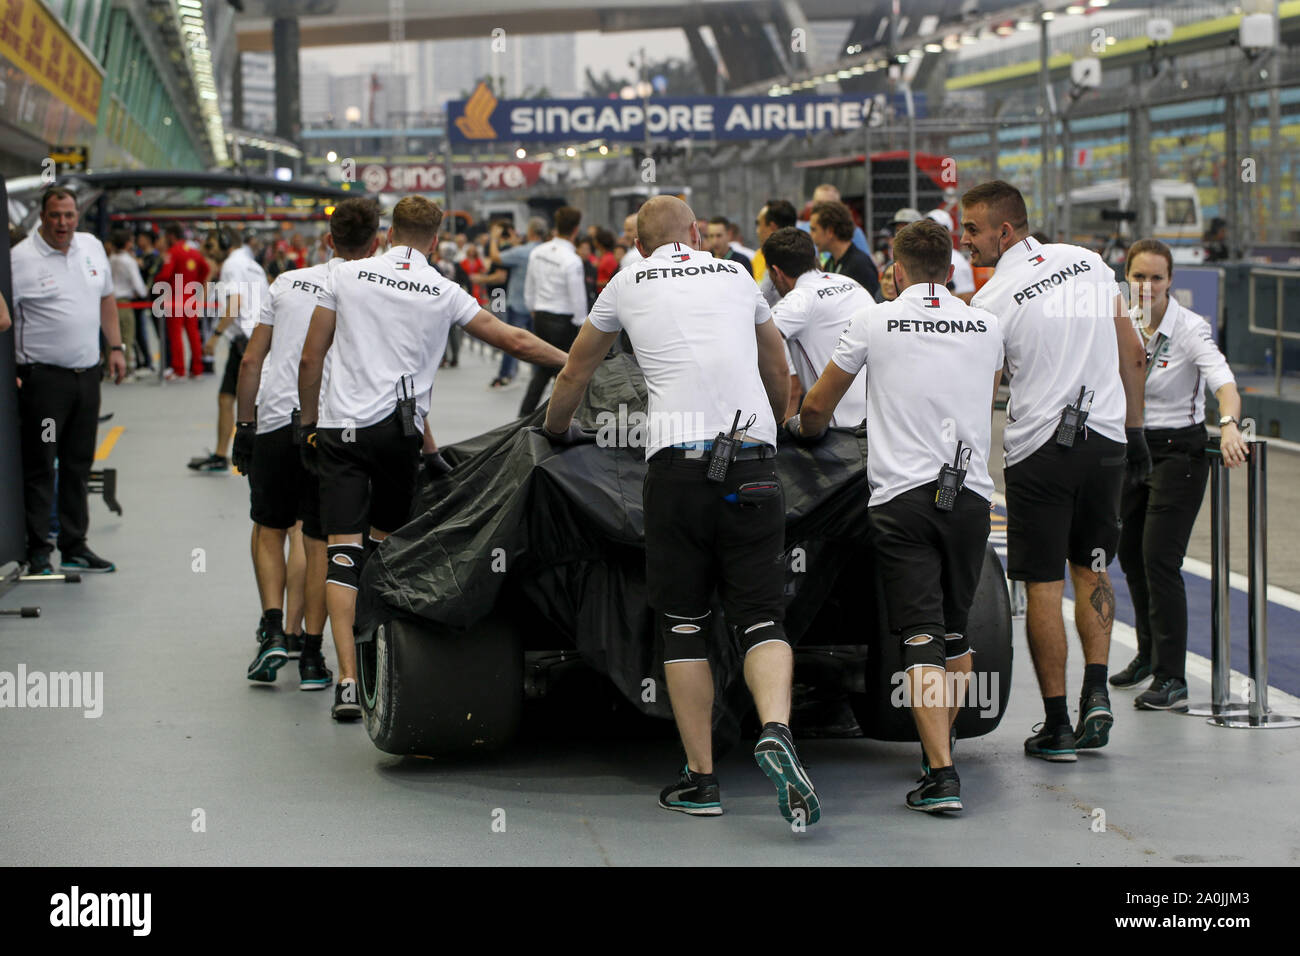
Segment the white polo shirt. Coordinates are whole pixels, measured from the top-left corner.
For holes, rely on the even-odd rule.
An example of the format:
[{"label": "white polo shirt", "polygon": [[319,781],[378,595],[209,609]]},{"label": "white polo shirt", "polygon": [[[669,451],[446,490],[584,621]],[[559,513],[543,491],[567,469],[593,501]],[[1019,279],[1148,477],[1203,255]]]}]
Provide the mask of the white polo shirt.
[{"label": "white polo shirt", "polygon": [[570,240],[557,237],[539,245],[530,253],[525,281],[524,298],[530,311],[541,311],[572,316],[572,324],[581,326],[587,313],[586,285],[582,260]]},{"label": "white polo shirt", "polygon": [[[854,315],[861,311],[869,311],[876,305],[872,296],[850,277],[811,270],[799,276],[793,289],[772,307],[772,317],[788,344],[792,361],[804,392],[810,390],[825,369]],[[866,370],[860,373],[833,413],[830,424],[837,427],[856,427],[866,417]]]},{"label": "white polo shirt", "polygon": [[12,290],[15,359],[18,364],[38,363],[74,369],[90,368],[100,363],[99,335],[102,298],[114,296],[114,285],[110,265],[102,243],[90,233],[74,232],[66,255],[51,247],[37,230],[11,251]]},{"label": "white polo shirt", "polygon": [[972,298],[971,305],[991,311],[1000,318],[1009,375],[1010,394],[1004,440],[1006,466],[1014,465],[1054,439],[1063,407],[1078,400],[1081,386],[1094,393],[1086,427],[1114,441],[1124,443],[1127,405],[1119,368],[1119,357],[1114,318],[1119,291],[1112,269],[1094,252],[1069,244],[1042,244],[1028,237],[1003,252],[992,278]]},{"label": "white polo shirt", "polygon": [[1225,358],[1215,344],[1212,329],[1203,317],[1183,307],[1170,295],[1166,311],[1155,334],[1146,342],[1147,364],[1145,391],[1145,427],[1159,429],[1187,427],[1205,421],[1205,390],[1215,392],[1224,385],[1235,382],[1235,378]]},{"label": "white polo shirt", "polygon": [[241,245],[231,251],[222,264],[219,275],[218,302],[223,302],[238,295],[239,309],[237,321],[240,331],[246,336],[250,336],[262,313],[262,307],[269,289],[265,272],[255,260],[247,246]]},{"label": "white polo shirt", "polygon": [[831,359],[849,375],[867,369],[868,480],[871,492],[869,507],[878,507],[902,493],[935,480],[944,464],[952,464],[959,441],[971,450],[964,486],[991,502],[995,487],[988,471],[994,374],[1003,364],[1002,337],[996,315],[966,305],[939,283],[916,283],[903,290],[895,300],[857,311]]},{"label": "white polo shirt", "polygon": [[759,373],[755,326],[770,320],[772,314],[749,273],[739,265],[678,243],[667,243],[629,269],[618,271],[595,302],[588,321],[602,333],[626,330],[646,379],[648,395],[646,458],[669,445],[714,439],[719,432],[729,432],[739,409],[741,427],[753,416],[755,420],[744,440],[776,446],[776,422]]},{"label": "white polo shirt", "polygon": [[467,325],[480,311],[477,301],[428,263],[424,255],[407,246],[394,246],[380,256],[340,263],[327,273],[316,304],[336,312],[335,338],[326,358],[323,398],[317,424],[327,428],[364,427],[377,423],[393,413],[402,396],[399,379],[407,375],[408,394],[415,394],[417,408],[416,425],[421,428],[428,411],[431,390],[452,324]]},{"label": "white polo shirt", "polygon": [[[257,434],[264,434],[289,425],[293,411],[299,407],[298,377],[300,361],[311,318],[330,269],[345,260],[336,257],[324,263],[283,273],[271,284],[262,306],[260,322],[273,330],[270,348],[263,366],[262,377],[257,395]],[[325,394],[325,382],[322,381],[321,395]]]}]

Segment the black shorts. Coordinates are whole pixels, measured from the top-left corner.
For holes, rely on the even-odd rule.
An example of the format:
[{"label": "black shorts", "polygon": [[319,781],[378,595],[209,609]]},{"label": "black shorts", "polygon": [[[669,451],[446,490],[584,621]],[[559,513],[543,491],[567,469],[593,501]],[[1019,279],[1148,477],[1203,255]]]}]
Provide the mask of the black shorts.
[{"label": "black shorts", "polygon": [[355,429],[319,428],[317,435],[322,526],[327,535],[364,533],[371,527],[389,534],[407,523],[417,486],[422,436],[404,436],[398,416],[396,412],[375,425]]},{"label": "black shorts", "polygon": [[326,539],[321,526],[318,481],[302,464],[298,446],[293,443],[292,424],[255,436],[252,464],[249,476],[251,509],[250,516],[255,523],[267,528],[288,529],[298,520],[303,521],[303,535],[319,540]]},{"label": "black shorts", "polygon": [[668,460],[661,453],[650,460],[643,490],[648,603],[658,613],[694,617],[707,613],[716,586],[728,625],[743,627],[761,620],[783,621],[784,597],[784,494],[779,490],[768,498],[746,499],[737,496],[741,485],[751,482],[775,482],[774,458],[733,461],[724,483],[709,482],[704,476],[708,458]]},{"label": "black shorts", "polygon": [[239,369],[245,350],[248,338],[241,333],[235,335],[231,342],[220,388],[219,393],[233,396],[237,396]]},{"label": "black shorts", "polygon": [[1070,448],[1060,447],[1053,438],[1028,457],[1005,469],[1008,522],[1008,547],[1007,574],[1010,579],[1034,582],[1062,581],[1065,561],[1087,569],[1103,558],[1107,567],[1116,554],[1120,533],[1120,501],[1126,469],[1126,446],[1090,430]]},{"label": "black shorts", "polygon": [[900,494],[881,505],[868,508],[871,540],[883,585],[889,630],[903,640],[919,635],[964,635],[984,562],[990,527],[990,502],[966,487],[959,492],[952,512],[941,512],[934,507],[937,480]]}]

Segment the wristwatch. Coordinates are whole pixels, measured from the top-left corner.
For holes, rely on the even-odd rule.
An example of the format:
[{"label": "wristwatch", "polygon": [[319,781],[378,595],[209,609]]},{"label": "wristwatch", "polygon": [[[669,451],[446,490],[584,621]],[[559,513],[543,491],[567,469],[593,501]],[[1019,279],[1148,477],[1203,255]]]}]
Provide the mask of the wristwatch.
[{"label": "wristwatch", "polygon": [[1237,419],[1229,415],[1225,415],[1220,418],[1218,424],[1221,429],[1228,424],[1232,424],[1240,428],[1240,424]]},{"label": "wristwatch", "polygon": [[120,345],[114,345],[110,346],[110,351],[124,351],[124,345],[118,344]]}]

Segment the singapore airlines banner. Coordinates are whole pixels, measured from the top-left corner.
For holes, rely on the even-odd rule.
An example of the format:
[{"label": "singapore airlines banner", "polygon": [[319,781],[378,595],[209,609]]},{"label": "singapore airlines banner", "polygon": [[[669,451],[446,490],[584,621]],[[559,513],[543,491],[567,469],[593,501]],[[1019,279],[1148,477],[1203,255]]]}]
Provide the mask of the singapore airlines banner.
[{"label": "singapore airlines banner", "polygon": [[[901,95],[840,95],[653,98],[647,104],[640,100],[602,99],[499,100],[481,83],[468,99],[447,103],[448,126],[452,142],[465,145],[538,141],[560,141],[597,138],[612,142],[638,142],[645,139],[647,130],[652,138],[706,140],[777,139],[789,133],[808,134],[826,130],[860,129],[868,115],[875,124],[885,113],[906,111]],[[914,108],[918,117],[924,113],[924,95],[914,94]]]}]

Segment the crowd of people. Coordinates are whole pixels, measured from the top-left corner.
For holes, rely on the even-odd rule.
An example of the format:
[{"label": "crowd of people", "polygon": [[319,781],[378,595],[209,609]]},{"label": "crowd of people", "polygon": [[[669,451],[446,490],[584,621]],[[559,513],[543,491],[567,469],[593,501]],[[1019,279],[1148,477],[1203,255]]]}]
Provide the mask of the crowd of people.
[{"label": "crowd of people", "polygon": [[[532,367],[518,415],[533,414],[554,382],[541,432],[559,448],[580,440],[572,418],[589,380],[618,337],[625,336],[647,379],[651,414],[676,424],[646,449],[647,588],[661,633],[669,691],[687,762],[659,805],[696,816],[722,813],[711,749],[712,680],[703,640],[715,581],[763,726],[754,759],[774,784],[786,820],[816,823],[821,805],[790,733],[792,653],[782,627],[784,500],[773,466],[779,428],[800,444],[818,442],[831,427],[867,426],[872,541],[883,572],[888,624],[902,651],[923,758],[923,777],[905,804],[926,813],[962,809],[951,734],[961,704],[951,680],[973,669],[965,628],[989,533],[991,409],[1004,374],[1011,389],[1005,438],[1009,577],[1027,583],[1027,634],[1045,711],[1024,752],[1055,763],[1106,745],[1114,719],[1107,688],[1152,680],[1136,706],[1167,711],[1185,702],[1186,604],[1178,571],[1207,480],[1204,388],[1216,393],[1224,463],[1244,462],[1239,394],[1207,323],[1168,296],[1174,260],[1159,241],[1139,240],[1126,255],[1129,301],[1095,252],[1034,237],[1021,193],[1003,181],[976,185],[948,208],[900,211],[874,250],[833,185],[818,186],[802,220],[791,200],[773,197],[754,213],[755,247],[725,215],[700,218],[680,198],[653,197],[615,233],[568,205],[523,225],[497,220],[477,234],[443,232],[441,208],[418,195],[402,198],[382,231],[378,205],[362,198],[339,202],[319,243],[263,241],[228,229],[189,239],[178,225],[97,239],[78,230],[75,195],[55,187],[42,198],[40,229],[12,251],[30,570],[51,571],[50,512],[57,512],[63,569],[114,570],[87,547],[86,494],[103,373],[118,383],[152,364],[152,335],[170,343],[169,378],[200,377],[224,337],[229,355],[218,396],[217,447],[189,467],[208,472],[236,467],[249,477],[252,550],[261,614],[248,680],[267,683],[295,656],[304,691],[334,684],[321,647],[328,619],[339,669],[332,717],[359,718],[353,622],[363,563],[408,518],[421,472],[447,474],[427,416],[438,369],[457,366],[462,334],[503,353],[490,387],[510,386],[522,360]],[[1106,568],[1118,555],[1138,616],[1139,656],[1107,678],[1115,598]],[[1086,663],[1075,724],[1067,707],[1063,590],[1068,567]],[[993,273],[977,292],[972,266]],[[53,418],[58,440],[41,436]]]}]

